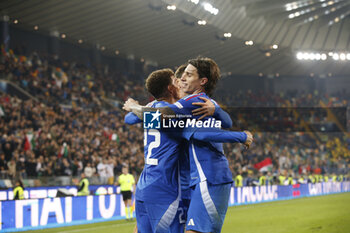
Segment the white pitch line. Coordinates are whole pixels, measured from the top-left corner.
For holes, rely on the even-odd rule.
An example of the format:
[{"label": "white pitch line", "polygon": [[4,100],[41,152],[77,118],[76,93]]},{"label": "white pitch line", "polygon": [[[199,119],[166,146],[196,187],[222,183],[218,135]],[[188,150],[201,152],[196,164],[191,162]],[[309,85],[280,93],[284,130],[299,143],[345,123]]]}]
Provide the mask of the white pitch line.
[{"label": "white pitch line", "polygon": [[134,225],[137,223],[135,222],[128,222],[130,223],[115,224],[104,226],[102,226],[90,228],[79,229],[73,230],[61,231],[57,233],[61,233],[76,232],[87,231],[94,230],[103,228],[107,228],[116,226],[129,225],[133,224]]}]

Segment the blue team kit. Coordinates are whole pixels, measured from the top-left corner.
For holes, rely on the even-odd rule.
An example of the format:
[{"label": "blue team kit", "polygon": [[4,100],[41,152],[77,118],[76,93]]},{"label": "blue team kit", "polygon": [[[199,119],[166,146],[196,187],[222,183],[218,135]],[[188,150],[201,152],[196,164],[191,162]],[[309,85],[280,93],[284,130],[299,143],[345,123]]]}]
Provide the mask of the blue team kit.
[{"label": "blue team kit", "polygon": [[[246,138],[246,133],[225,131],[217,128],[197,128],[198,124],[190,127],[172,129],[159,127],[162,123],[158,111],[144,113],[145,166],[137,185],[136,194],[136,215],[139,232],[146,232],[150,229],[154,232],[182,232],[186,223],[186,229],[204,232],[220,232],[227,209],[232,177],[226,157],[223,153],[222,142],[244,142]],[[199,97],[210,98],[203,93],[184,97],[172,105],[163,101],[155,101],[148,105],[155,108],[169,106],[177,116],[192,116],[192,110],[198,107],[191,103],[203,101]],[[232,122],[228,114],[224,111],[213,101],[216,107],[214,117],[221,120],[224,127],[230,127]],[[130,112],[125,118],[125,122],[129,124],[143,122]],[[199,118],[193,115],[194,120]]]}]

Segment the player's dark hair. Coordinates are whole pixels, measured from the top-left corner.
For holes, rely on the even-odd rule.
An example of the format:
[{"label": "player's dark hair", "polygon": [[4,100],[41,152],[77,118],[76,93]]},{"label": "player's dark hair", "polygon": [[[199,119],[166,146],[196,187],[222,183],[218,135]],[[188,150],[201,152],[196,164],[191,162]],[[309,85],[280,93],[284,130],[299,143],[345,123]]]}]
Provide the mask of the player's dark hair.
[{"label": "player's dark hair", "polygon": [[174,72],[170,69],[166,68],[166,69],[157,70],[153,72],[147,77],[146,81],[145,86],[148,92],[153,95],[156,99],[167,97],[169,95],[168,88],[169,85],[172,84],[172,78],[171,78],[174,74]]},{"label": "player's dark hair", "polygon": [[175,77],[178,79],[182,77],[182,75],[184,72],[186,68],[187,64],[183,64],[179,66],[175,72]]},{"label": "player's dark hair", "polygon": [[207,95],[211,96],[213,93],[217,83],[220,78],[220,70],[218,66],[215,62],[215,61],[209,58],[197,57],[199,58],[189,60],[188,63],[192,65],[197,68],[197,71],[200,79],[206,77],[208,80],[204,87]]}]

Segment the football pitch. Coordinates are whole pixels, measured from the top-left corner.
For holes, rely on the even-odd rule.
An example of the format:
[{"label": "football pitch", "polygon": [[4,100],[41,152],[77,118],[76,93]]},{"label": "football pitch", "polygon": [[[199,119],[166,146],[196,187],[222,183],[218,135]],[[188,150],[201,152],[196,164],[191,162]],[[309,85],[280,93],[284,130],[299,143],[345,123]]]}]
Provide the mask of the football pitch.
[{"label": "football pitch", "polygon": [[[225,220],[222,232],[225,233],[310,233],[322,232],[323,233],[346,233],[350,232],[350,193],[343,193],[325,196],[321,196],[306,198],[302,198],[290,200],[270,202],[258,204],[229,207]],[[34,231],[29,232],[48,233],[57,233],[61,232],[70,233],[94,233],[98,232],[109,233],[132,233],[136,222],[128,222],[124,220],[119,221],[114,221],[66,227]]]}]

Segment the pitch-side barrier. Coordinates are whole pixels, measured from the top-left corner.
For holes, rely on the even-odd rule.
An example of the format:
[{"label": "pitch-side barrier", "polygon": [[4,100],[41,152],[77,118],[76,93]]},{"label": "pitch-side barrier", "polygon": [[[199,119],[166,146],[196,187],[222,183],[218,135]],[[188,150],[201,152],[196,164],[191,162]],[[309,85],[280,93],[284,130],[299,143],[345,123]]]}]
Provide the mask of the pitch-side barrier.
[{"label": "pitch-side barrier", "polygon": [[[120,194],[108,194],[106,195],[95,195],[75,197],[48,198],[20,200],[14,201],[12,200],[0,201],[0,232],[12,232],[66,226],[122,219],[125,217],[124,205]],[[236,188],[232,187],[229,203],[230,206],[239,205],[251,204],[271,201],[284,200],[302,197],[325,195],[350,191],[350,182],[327,182],[329,183],[306,184],[301,184],[285,186],[276,186],[278,185],[266,186],[248,187]]]}]

